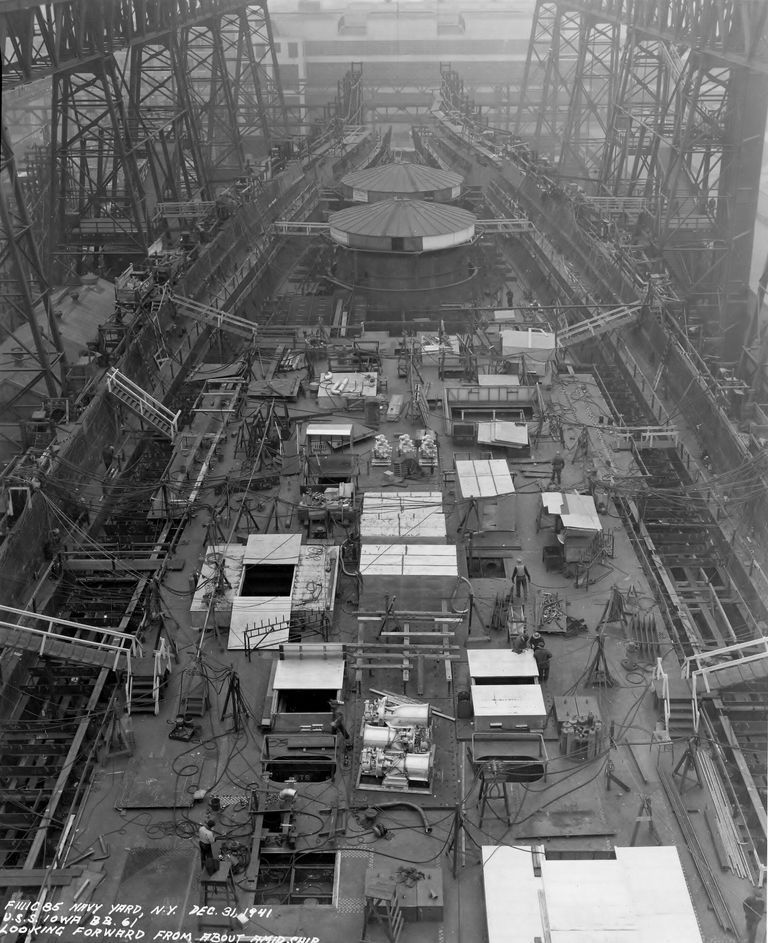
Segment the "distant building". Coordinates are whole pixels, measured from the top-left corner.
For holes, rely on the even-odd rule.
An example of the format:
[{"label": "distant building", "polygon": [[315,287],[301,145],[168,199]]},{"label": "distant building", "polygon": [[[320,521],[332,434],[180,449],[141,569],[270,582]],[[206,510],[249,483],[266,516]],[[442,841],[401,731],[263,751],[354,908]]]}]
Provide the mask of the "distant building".
[{"label": "distant building", "polygon": [[269,5],[287,105],[315,109],[336,98],[337,84],[352,61],[362,63],[366,120],[386,124],[410,124],[428,111],[440,86],[440,65],[448,63],[461,75],[467,96],[489,112],[490,123],[505,126],[514,119],[517,102],[516,90],[521,85],[534,9],[533,0],[512,4],[503,0],[476,0],[460,3],[449,0],[397,0],[362,3],[342,3],[322,0],[273,0]]}]

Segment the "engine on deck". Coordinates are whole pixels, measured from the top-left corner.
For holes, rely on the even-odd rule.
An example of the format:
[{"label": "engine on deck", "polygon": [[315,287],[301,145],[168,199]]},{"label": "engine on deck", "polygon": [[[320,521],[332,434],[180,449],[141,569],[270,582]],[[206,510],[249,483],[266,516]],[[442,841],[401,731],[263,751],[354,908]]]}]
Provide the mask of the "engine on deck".
[{"label": "engine on deck", "polygon": [[430,705],[410,704],[395,705],[385,696],[378,699],[365,701],[363,716],[363,739],[360,757],[359,784],[362,789],[366,787],[366,778],[380,781],[381,788],[403,790],[414,789],[429,790],[434,758],[434,749]]}]

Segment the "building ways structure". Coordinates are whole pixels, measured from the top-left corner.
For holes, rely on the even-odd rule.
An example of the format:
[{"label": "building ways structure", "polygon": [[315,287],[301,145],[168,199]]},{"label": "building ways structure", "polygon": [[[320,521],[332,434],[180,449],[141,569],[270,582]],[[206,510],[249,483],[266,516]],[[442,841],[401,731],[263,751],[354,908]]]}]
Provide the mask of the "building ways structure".
[{"label": "building ways structure", "polygon": [[[733,174],[754,194],[754,101],[766,71],[765,20],[754,5],[716,0],[695,14],[679,3],[664,21],[646,5],[539,3],[512,125],[488,120],[457,60],[435,63],[433,93],[412,121],[408,147],[365,123],[366,46],[342,64],[330,107],[292,115],[268,6],[215,1],[112,7],[64,2],[2,10],[5,84],[19,88],[4,131],[1,206],[10,419],[4,446],[1,576],[0,882],[4,931],[13,937],[106,936],[102,913],[154,938],[432,939],[513,941],[525,925],[538,933],[718,940],[745,934],[742,901],[764,877],[766,769],[765,449],[761,363],[729,348],[749,299],[709,290],[744,269],[742,229],[751,229]],[[458,299],[432,284],[403,311],[385,313],[357,282],[333,284],[328,224],[345,197],[344,179],[390,163],[400,148],[418,166],[464,177],[463,214],[477,221],[471,293]],[[332,25],[346,41],[396,26],[397,8]],[[456,43],[475,27],[424,4],[422,20]],[[513,922],[497,902],[514,872],[531,892]],[[40,97],[31,82],[50,81],[49,139],[29,132]],[[200,868],[198,827],[214,819],[216,870]],[[651,915],[639,884],[664,873],[666,894]],[[620,83],[605,90],[601,64],[617,60]],[[614,907],[596,906],[603,881],[614,889]],[[613,151],[592,140],[604,119]],[[642,108],[626,102],[643,85]],[[512,580],[520,558],[529,578]]]}]

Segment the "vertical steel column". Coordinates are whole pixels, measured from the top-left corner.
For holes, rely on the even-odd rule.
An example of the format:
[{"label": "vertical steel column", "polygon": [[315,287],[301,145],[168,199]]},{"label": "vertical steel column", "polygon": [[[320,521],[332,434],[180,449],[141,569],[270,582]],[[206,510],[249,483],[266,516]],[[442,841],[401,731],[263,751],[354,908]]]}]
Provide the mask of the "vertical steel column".
[{"label": "vertical steel column", "polygon": [[227,184],[244,172],[245,160],[240,127],[238,123],[232,77],[227,66],[221,32],[224,18],[217,17],[189,26],[186,30],[186,62],[190,95],[198,117],[198,131],[202,134],[201,147],[214,183]]},{"label": "vertical steel column", "polygon": [[190,110],[187,92],[187,76],[180,62],[184,58],[178,47],[179,39],[176,30],[168,30],[149,39],[132,44],[128,57],[129,119],[132,136],[145,155],[152,184],[154,202],[166,200],[179,201],[191,200],[206,189],[206,171],[196,139],[197,126]]},{"label": "vertical steel column", "polygon": [[50,244],[51,271],[60,282],[84,271],[86,254],[110,256],[145,254],[149,238],[146,202],[137,160],[138,148],[131,136],[123,99],[123,81],[113,55],[107,55],[80,66],[72,66],[53,75],[51,163],[52,197],[52,232]]},{"label": "vertical steel column", "polygon": [[[0,272],[6,273],[11,266],[19,298],[18,307],[29,325],[38,359],[49,395],[56,397],[65,386],[67,363],[58,326],[52,308],[49,286],[32,232],[23,192],[19,182],[14,154],[7,128],[3,122],[0,146]],[[52,341],[59,356],[62,377],[57,377],[52,368],[46,346],[37,320],[38,314],[45,313]],[[2,301],[11,302],[11,295],[5,294]],[[37,295],[33,295],[33,286],[37,287]]]},{"label": "vertical steel column", "polygon": [[516,127],[516,133],[527,137],[534,149],[549,156],[555,160],[559,159],[569,112],[569,104],[574,85],[581,78],[577,74],[581,34],[581,11],[568,8],[572,5],[566,0],[537,0],[520,96]]},{"label": "vertical steel column", "polygon": [[[749,328],[745,324],[748,312],[745,288],[749,285],[755,236],[755,220],[759,195],[768,112],[768,73],[748,70],[741,70],[731,76],[728,92],[728,106],[725,117],[725,133],[728,145],[723,154],[722,165],[716,196],[718,203],[718,216],[727,254],[722,270],[723,297],[721,303],[721,329],[725,332],[724,359],[737,359],[741,354],[740,347]],[[744,326],[746,329],[731,330],[735,326]]]},{"label": "vertical steel column", "polygon": [[576,62],[568,100],[568,110],[563,131],[563,142],[559,164],[561,172],[581,173],[592,182],[597,182],[606,138],[607,122],[615,92],[615,81],[620,50],[621,31],[615,19],[605,20],[596,14],[582,14],[581,19]]}]

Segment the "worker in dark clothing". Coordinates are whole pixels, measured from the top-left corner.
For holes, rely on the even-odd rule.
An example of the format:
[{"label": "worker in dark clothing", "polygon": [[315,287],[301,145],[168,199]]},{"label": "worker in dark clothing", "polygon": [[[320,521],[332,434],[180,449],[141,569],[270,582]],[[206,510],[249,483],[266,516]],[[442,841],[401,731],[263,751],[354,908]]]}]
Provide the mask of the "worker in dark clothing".
[{"label": "worker in dark clothing", "polygon": [[331,729],[334,734],[339,734],[344,737],[346,747],[350,746],[351,741],[350,735],[344,724],[344,716],[341,707],[341,702],[336,701],[332,701],[331,705],[333,713],[333,719],[331,725]]},{"label": "worker in dark clothing", "polygon": [[522,558],[517,558],[513,571],[514,588],[515,594],[518,599],[522,597],[524,601],[527,600],[527,589],[530,578],[530,574],[526,566],[523,562]]},{"label": "worker in dark clothing", "polygon": [[201,825],[198,831],[199,846],[201,857],[201,865],[205,868],[208,861],[215,860],[214,849],[215,835],[213,831],[215,824],[215,820],[209,818],[204,825]]},{"label": "worker in dark clothing", "polygon": [[745,898],[743,904],[746,926],[746,943],[757,943],[759,926],[766,912],[766,907],[764,893],[762,888],[757,888],[754,893]]},{"label": "worker in dark clothing", "polygon": [[545,647],[545,642],[540,632],[534,632],[530,638],[530,646],[534,653],[539,649]]},{"label": "worker in dark clothing", "polygon": [[534,656],[538,670],[540,681],[547,681],[549,674],[550,663],[552,656],[551,652],[544,646],[534,649]]},{"label": "worker in dark clothing", "polygon": [[565,465],[565,462],[560,451],[558,451],[552,461],[552,474],[550,484],[560,485],[562,472]]},{"label": "worker in dark clothing", "polygon": [[108,445],[103,448],[102,452],[102,456],[106,470],[109,470],[114,458],[115,454],[115,449],[113,445]]}]

